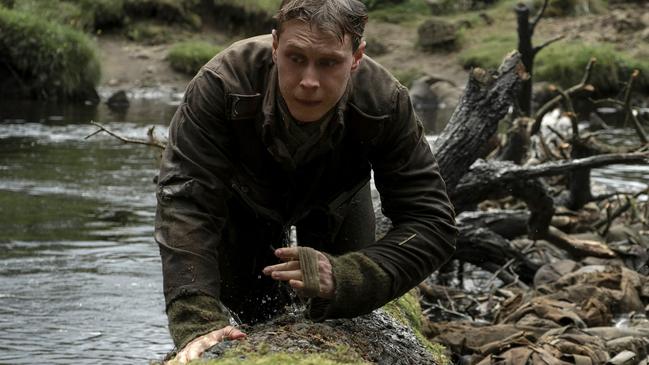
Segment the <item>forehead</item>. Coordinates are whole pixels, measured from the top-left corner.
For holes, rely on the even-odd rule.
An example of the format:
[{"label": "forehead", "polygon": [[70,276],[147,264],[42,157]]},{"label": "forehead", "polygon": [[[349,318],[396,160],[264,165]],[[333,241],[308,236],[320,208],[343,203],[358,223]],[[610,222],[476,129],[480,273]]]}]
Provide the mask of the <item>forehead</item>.
[{"label": "forehead", "polygon": [[307,51],[330,53],[334,53],[342,55],[352,54],[351,36],[345,34],[342,42],[337,36],[333,34],[299,20],[291,20],[281,24],[281,35],[279,39],[280,44],[288,48],[295,48]]}]

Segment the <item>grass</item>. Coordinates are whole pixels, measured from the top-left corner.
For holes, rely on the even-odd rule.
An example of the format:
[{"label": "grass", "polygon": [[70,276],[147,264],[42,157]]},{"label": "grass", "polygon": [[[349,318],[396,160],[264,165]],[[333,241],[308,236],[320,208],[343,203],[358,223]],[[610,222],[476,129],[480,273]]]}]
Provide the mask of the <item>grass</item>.
[{"label": "grass", "polygon": [[597,62],[593,70],[590,82],[594,85],[598,92],[609,93],[618,91],[629,78],[633,69],[641,70],[641,76],[636,83],[637,89],[649,90],[649,62],[645,59],[636,59],[623,52],[617,51],[609,44],[586,44],[579,42],[568,42],[554,45],[549,47],[540,53],[536,58],[534,74],[537,80],[554,82],[564,87],[569,87],[579,82],[583,76],[586,65],[592,57],[596,58]]},{"label": "grass", "polygon": [[262,12],[266,13],[270,15],[274,15],[280,7],[281,0],[258,0],[254,1],[246,0],[213,0],[215,5],[230,5],[240,7],[247,11],[252,12]]},{"label": "grass", "polygon": [[38,98],[82,99],[95,88],[101,77],[100,63],[95,46],[91,40],[80,31],[44,20],[42,16],[36,16],[0,7],[0,61],[0,65],[4,65],[19,85]]},{"label": "grass", "polygon": [[189,41],[176,44],[171,49],[167,58],[172,68],[176,71],[190,75],[196,74],[200,68],[219,52],[223,49],[222,48],[203,41]]},{"label": "grass", "polygon": [[370,9],[369,18],[372,21],[379,21],[406,25],[409,24],[415,24],[428,17],[431,15],[430,9],[423,0],[405,0],[399,4],[386,4],[376,5]]},{"label": "grass", "polygon": [[124,0],[15,0],[12,9],[18,11],[40,16],[44,19],[74,28],[87,31],[93,31],[122,25],[125,21],[124,6]]}]

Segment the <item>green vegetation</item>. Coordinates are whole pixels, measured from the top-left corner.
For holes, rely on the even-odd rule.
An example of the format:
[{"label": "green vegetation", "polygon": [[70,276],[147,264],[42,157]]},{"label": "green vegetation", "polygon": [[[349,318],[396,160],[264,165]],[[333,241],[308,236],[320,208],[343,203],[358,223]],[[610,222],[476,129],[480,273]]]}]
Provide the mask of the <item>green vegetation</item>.
[{"label": "green vegetation", "polygon": [[214,5],[227,5],[236,6],[242,8],[247,11],[252,12],[264,12],[270,15],[274,15],[279,8],[282,0],[258,0],[254,1],[244,0],[213,0]]},{"label": "green vegetation", "polygon": [[392,70],[393,75],[403,86],[410,87],[415,80],[425,75],[420,69],[412,68],[401,70],[402,69]]},{"label": "green vegetation", "polygon": [[171,67],[175,70],[186,74],[193,75],[206,63],[215,55],[222,50],[222,48],[205,42],[197,41],[188,41],[174,45],[167,58],[170,63]]},{"label": "green vegetation", "polygon": [[624,83],[628,81],[633,69],[641,70],[641,78],[636,82],[637,89],[649,89],[649,61],[645,60],[635,59],[623,52],[615,50],[610,44],[586,44],[579,42],[571,42],[569,43],[562,43],[549,47],[541,52],[536,58],[534,74],[537,80],[555,82],[563,87],[567,87],[578,83],[583,76],[585,68],[589,60],[593,57],[597,60],[590,80],[598,92],[608,93],[620,90]]},{"label": "green vegetation", "polygon": [[511,51],[517,49],[517,40],[516,35],[511,32],[500,34],[496,33],[485,36],[478,45],[466,48],[458,54],[458,59],[464,68],[480,67],[487,69],[496,69],[500,64],[503,58]]},{"label": "green vegetation", "polygon": [[123,24],[124,20],[124,10],[123,8],[124,0],[17,0],[13,2],[13,10],[31,14],[38,14],[41,18],[74,28],[88,31],[101,29],[104,27],[117,26]]},{"label": "green vegetation", "polygon": [[[583,76],[588,61],[593,57],[598,60],[592,73],[591,82],[599,92],[606,93],[618,91],[628,79],[633,69],[641,70],[641,76],[636,85],[638,89],[649,89],[649,61],[631,57],[627,53],[615,50],[610,44],[587,44],[579,42],[561,42],[541,51],[535,59],[534,75],[536,80],[553,82],[563,87],[569,87],[579,82]],[[490,69],[494,69],[498,67],[505,55],[516,48],[516,39],[514,34],[501,36],[491,36],[483,39],[482,44],[465,49],[459,55],[459,59],[464,68],[479,67]]]},{"label": "green vegetation", "polygon": [[173,36],[173,34],[170,27],[159,24],[155,22],[147,21],[136,23],[128,27],[126,31],[126,37],[135,42],[151,45],[163,44],[168,42]]},{"label": "green vegetation", "polygon": [[101,77],[100,65],[95,46],[89,38],[79,31],[44,20],[42,16],[36,16],[0,7],[0,71],[1,79],[13,79],[20,89],[38,98],[52,98],[75,99],[85,98],[93,92]]},{"label": "green vegetation", "polygon": [[439,344],[430,342],[422,333],[422,313],[419,301],[413,290],[387,304],[383,308],[388,314],[399,321],[412,329],[419,341],[427,347],[431,353],[436,364],[444,365],[451,364],[450,360],[445,354],[445,347]]},{"label": "green vegetation", "polygon": [[268,349],[259,351],[259,349],[251,351],[244,346],[240,346],[236,351],[227,352],[224,357],[217,360],[209,361],[204,363],[210,365],[238,365],[243,363],[253,365],[281,365],[285,364],[306,365],[340,365],[344,364],[353,365],[369,364],[354,351],[348,347],[344,346],[340,346],[333,351],[319,354],[291,353],[280,353],[270,352]]},{"label": "green vegetation", "polygon": [[370,9],[369,18],[373,21],[380,21],[392,23],[415,23],[431,15],[431,11],[430,9],[423,0],[403,0],[403,2],[396,4],[392,4],[393,2],[379,1],[375,1],[378,5],[368,6],[369,11]]}]

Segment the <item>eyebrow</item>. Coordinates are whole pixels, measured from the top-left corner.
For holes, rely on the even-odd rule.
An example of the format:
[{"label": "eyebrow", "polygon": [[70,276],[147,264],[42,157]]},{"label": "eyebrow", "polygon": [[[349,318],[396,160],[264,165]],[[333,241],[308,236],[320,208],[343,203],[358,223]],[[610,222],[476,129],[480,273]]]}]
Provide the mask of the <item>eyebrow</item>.
[{"label": "eyebrow", "polygon": [[[343,59],[347,57],[346,56],[343,52],[339,51],[334,51],[324,50],[326,51],[318,52],[320,56],[327,58]],[[287,51],[292,51],[305,52],[305,48],[296,43],[294,43],[289,40],[287,43],[286,47]]]}]

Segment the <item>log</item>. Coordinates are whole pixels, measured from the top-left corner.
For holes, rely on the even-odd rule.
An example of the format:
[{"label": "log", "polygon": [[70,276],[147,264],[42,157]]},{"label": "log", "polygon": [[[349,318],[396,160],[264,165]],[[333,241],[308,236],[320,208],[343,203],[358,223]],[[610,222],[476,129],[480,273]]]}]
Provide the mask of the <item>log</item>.
[{"label": "log", "polygon": [[496,133],[498,124],[507,113],[513,104],[521,81],[527,76],[521,63],[519,53],[513,51],[503,62],[497,72],[493,74],[478,68],[472,70],[464,94],[445,128],[433,145],[441,174],[445,180],[448,192],[452,192],[462,177],[477,158],[482,148],[491,137]]},{"label": "log", "polygon": [[369,314],[351,319],[328,320],[321,323],[306,322],[300,312],[287,314],[250,328],[241,328],[247,335],[246,339],[239,341],[224,341],[211,348],[203,357],[212,365],[237,363],[254,364],[333,364],[366,363],[411,365],[426,364],[433,365],[447,363],[442,346],[430,344],[421,333],[421,310],[415,289],[404,296]]}]

